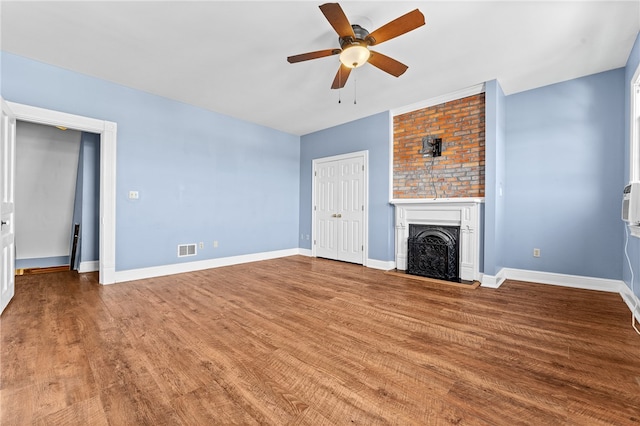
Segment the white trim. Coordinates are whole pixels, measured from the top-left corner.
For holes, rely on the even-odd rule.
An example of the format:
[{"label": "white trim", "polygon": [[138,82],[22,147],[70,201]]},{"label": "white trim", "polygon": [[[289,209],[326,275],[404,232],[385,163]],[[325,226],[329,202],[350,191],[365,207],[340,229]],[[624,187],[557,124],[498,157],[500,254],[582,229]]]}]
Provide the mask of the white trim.
[{"label": "white trim", "polygon": [[119,271],[116,272],[115,282],[119,283],[124,282],[190,272],[227,266],[291,256],[299,254],[299,248],[242,255],[213,259],[167,265],[138,269]]},{"label": "white trim", "polygon": [[623,300],[627,305],[629,309],[632,313],[636,319],[636,320],[640,322],[640,300],[632,291],[626,284],[622,283],[619,293]]},{"label": "white trim", "polygon": [[397,269],[405,271],[408,267],[408,246],[409,230],[412,225],[424,225],[455,226],[459,227],[459,253],[458,278],[467,281],[477,281],[481,280],[480,269],[480,240],[482,226],[480,204],[484,202],[484,198],[457,198],[431,199],[395,199],[390,201],[395,207],[395,261]]},{"label": "white trim", "polygon": [[619,293],[621,285],[626,286],[622,280],[616,280],[574,275],[508,268],[502,268],[495,277],[484,275],[482,285],[486,287],[492,287],[492,282],[498,283],[495,288],[499,287],[506,279],[511,280],[522,281],[543,284],[555,285],[574,288],[602,291]]},{"label": "white trim", "polygon": [[105,121],[87,117],[75,115],[57,111],[6,101],[15,113],[17,119],[19,120],[51,126],[61,126],[81,131],[97,132],[102,133],[105,127]]},{"label": "white trim", "polygon": [[[392,270],[396,268],[396,265],[394,261],[383,261],[375,259],[370,259],[370,258],[366,260],[366,265],[362,265],[369,268],[388,271],[388,270]],[[298,254],[304,256],[311,257],[315,257],[312,252],[312,250],[300,248],[298,250]]]},{"label": "white trim", "polygon": [[298,254],[304,256],[309,257],[313,257],[313,254],[311,249],[299,248],[298,250]]},{"label": "white trim", "polygon": [[485,83],[475,85],[465,88],[412,104],[406,106],[393,109],[391,112],[392,117],[414,111],[433,106],[475,95],[480,93],[485,92]]},{"label": "white trim", "polygon": [[99,271],[99,261],[88,261],[84,262],[80,262],[79,268],[78,269],[78,273],[83,273]]},{"label": "white trim", "polygon": [[[631,80],[630,89],[629,106],[630,111],[629,132],[630,137],[629,142],[629,183],[640,181],[640,112],[637,107],[640,103],[640,64],[636,70]],[[640,227],[633,224],[628,224],[628,228],[631,236],[636,238],[640,238]]]},{"label": "white trim", "polygon": [[389,201],[390,204],[400,206],[404,205],[421,204],[456,204],[479,203],[484,203],[485,199],[482,197],[473,198],[475,197],[462,197],[458,198],[422,198],[418,199],[414,198],[410,199],[393,199]]},{"label": "white trim", "polygon": [[311,252],[313,257],[316,257],[316,244],[313,243],[316,241],[316,211],[314,207],[316,202],[316,171],[317,165],[325,162],[338,161],[356,157],[363,157],[364,171],[363,203],[365,207],[364,211],[363,226],[363,248],[362,265],[367,267],[368,257],[368,252],[369,232],[368,228],[369,208],[369,154],[368,150],[364,150],[338,155],[313,159],[311,172],[312,184],[312,204],[311,208],[312,214],[312,229]]},{"label": "white trim", "polygon": [[116,245],[116,155],[117,123],[105,121],[100,143],[100,233],[99,260],[100,266],[99,284],[109,284],[115,282],[115,275],[116,267],[115,263]]},{"label": "white trim", "polygon": [[504,275],[504,269],[499,271],[497,275],[493,276],[482,274],[481,282],[481,286],[484,287],[497,289],[503,284],[506,279]]},{"label": "white trim", "polygon": [[[130,270],[116,272],[116,282],[119,283],[176,274],[192,272],[202,270],[247,263],[252,262],[299,255],[313,257],[310,249],[296,248],[283,250],[228,257],[224,258],[212,259],[168,265]],[[391,261],[384,261],[373,259],[368,259],[366,267],[385,271],[395,269],[395,262]]]},{"label": "white trim", "polygon": [[396,263],[393,261],[383,261],[375,259],[369,259],[367,260],[367,264],[366,266],[373,269],[385,270],[386,271],[392,270],[396,268]]},{"label": "white trim", "polygon": [[582,276],[553,273],[518,269],[503,268],[506,279],[513,280],[524,281],[568,287],[609,292],[619,292],[620,284],[624,282],[620,280],[616,280]]},{"label": "white trim", "polygon": [[394,121],[393,114],[389,111],[389,169],[389,176],[388,199],[391,200],[393,199],[393,195],[394,187],[393,189],[394,181]]},{"label": "white trim", "polygon": [[40,108],[11,102],[7,102],[15,113],[16,119],[29,122],[52,126],[63,126],[71,129],[101,134],[100,147],[100,197],[99,280],[101,284],[115,283],[115,247],[116,235],[115,231],[116,171],[117,123]]},{"label": "white trim", "polygon": [[640,300],[622,280],[616,280],[582,276],[560,274],[536,271],[506,268],[502,268],[496,276],[483,275],[481,286],[489,288],[498,288],[507,279],[542,284],[546,284],[574,288],[618,293],[638,322],[640,322]]}]

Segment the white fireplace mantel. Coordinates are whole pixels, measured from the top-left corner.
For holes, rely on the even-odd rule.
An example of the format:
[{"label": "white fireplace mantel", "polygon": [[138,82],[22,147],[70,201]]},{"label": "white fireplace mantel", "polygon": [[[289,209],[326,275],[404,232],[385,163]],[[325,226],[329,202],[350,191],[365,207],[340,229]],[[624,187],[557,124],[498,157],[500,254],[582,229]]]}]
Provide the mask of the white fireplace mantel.
[{"label": "white fireplace mantel", "polygon": [[395,228],[396,268],[400,270],[407,270],[407,244],[409,225],[414,224],[440,225],[447,226],[460,226],[460,248],[459,269],[460,279],[467,281],[480,281],[480,252],[481,218],[481,204],[485,202],[483,198],[438,198],[434,199],[394,199],[389,202],[395,206]]}]

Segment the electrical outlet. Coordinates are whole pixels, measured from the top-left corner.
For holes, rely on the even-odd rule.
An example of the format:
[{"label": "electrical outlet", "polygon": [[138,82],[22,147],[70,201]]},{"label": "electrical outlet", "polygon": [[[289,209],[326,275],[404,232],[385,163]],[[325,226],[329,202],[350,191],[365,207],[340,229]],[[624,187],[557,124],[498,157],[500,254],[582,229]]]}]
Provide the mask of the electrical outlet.
[{"label": "electrical outlet", "polygon": [[137,199],[139,198],[139,194],[138,191],[129,191],[128,198],[131,199]]},{"label": "electrical outlet", "polygon": [[541,255],[540,249],[538,248],[534,248],[533,251],[533,256],[536,257],[540,257]]},{"label": "electrical outlet", "polygon": [[213,243],[213,247],[216,248],[218,248],[218,242],[216,239]]},{"label": "electrical outlet", "polygon": [[309,240],[310,238],[309,234],[306,234],[306,240]]},{"label": "electrical outlet", "polygon": [[199,244],[199,248],[202,249],[204,249],[204,242],[200,242]]}]

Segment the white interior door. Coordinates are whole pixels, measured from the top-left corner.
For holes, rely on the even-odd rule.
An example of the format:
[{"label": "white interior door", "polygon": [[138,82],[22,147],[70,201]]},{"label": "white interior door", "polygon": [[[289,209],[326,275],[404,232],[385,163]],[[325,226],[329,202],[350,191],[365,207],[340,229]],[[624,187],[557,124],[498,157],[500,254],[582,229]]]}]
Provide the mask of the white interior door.
[{"label": "white interior door", "polygon": [[315,205],[316,213],[316,237],[315,242],[316,256],[337,260],[337,210],[338,170],[338,161],[332,161],[319,164],[315,172],[316,184],[316,201]]},{"label": "white interior door", "polygon": [[364,246],[363,234],[364,210],[364,160],[362,156],[339,161],[339,174],[338,179],[339,183],[337,213],[338,224],[337,229],[337,260],[363,264]]},{"label": "white interior door", "polygon": [[314,232],[315,238],[315,256],[355,263],[364,264],[365,226],[365,195],[366,179],[364,154],[335,160],[318,161],[315,165],[315,197],[314,204],[315,212]]},{"label": "white interior door", "polygon": [[15,279],[15,231],[14,220],[15,214],[14,197],[16,122],[15,117],[4,100],[0,98],[2,109],[0,128],[0,220],[1,255],[0,264],[0,315],[14,295]]}]

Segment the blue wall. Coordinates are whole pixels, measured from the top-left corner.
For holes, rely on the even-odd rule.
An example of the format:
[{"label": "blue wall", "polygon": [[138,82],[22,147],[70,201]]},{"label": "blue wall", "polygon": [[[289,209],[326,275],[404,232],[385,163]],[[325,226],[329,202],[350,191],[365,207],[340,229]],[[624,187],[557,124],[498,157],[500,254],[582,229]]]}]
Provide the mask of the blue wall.
[{"label": "blue wall", "polygon": [[[313,159],[365,150],[369,151],[369,259],[388,261],[394,260],[393,209],[389,204],[391,121],[387,112],[299,137],[12,55],[2,53],[2,96],[11,101],[118,122],[116,249],[116,270],[122,270],[175,263],[177,244],[204,241],[207,247],[186,261],[299,247],[311,249],[311,241],[299,236],[311,235],[311,168]],[[624,228],[620,220],[620,193],[628,175],[628,97],[624,90],[640,60],[640,45],[637,41],[626,68],[597,74],[505,97],[497,81],[487,82],[487,158],[484,253],[484,267],[487,274],[497,273],[502,267],[625,280],[631,276],[623,263]],[[632,237],[629,246],[635,270],[640,271],[640,242]],[[140,200],[128,200],[128,190],[140,191]],[[533,247],[541,249],[541,258],[532,257]],[[220,241],[220,248],[212,249],[212,240]]]},{"label": "blue wall", "polygon": [[[368,207],[369,211],[368,222],[369,239],[368,244],[368,258],[381,261],[394,261],[393,207],[389,203],[390,149],[391,122],[389,113],[385,112],[338,126],[301,136],[300,167],[300,225],[299,234],[310,235],[312,227],[312,160],[320,158],[360,151],[369,150],[369,178]],[[301,248],[311,249],[311,242],[305,239],[300,243]]]},{"label": "blue wall", "polygon": [[79,258],[80,262],[99,261],[99,237],[100,165],[100,135],[91,133],[83,132],[81,142],[82,159],[81,163],[82,169],[78,171],[82,174],[82,208],[80,238],[80,247]]},{"label": "blue wall", "polygon": [[[70,240],[70,248],[69,252],[71,253],[69,261],[70,269],[77,270],[80,262],[80,257],[77,253],[81,252],[82,238],[79,236],[77,244],[78,244],[75,261],[71,265],[71,258],[73,253],[74,233],[75,224],[80,224],[80,232],[84,228],[82,224],[83,201],[84,166],[84,145],[85,133],[82,132],[79,150],[78,163],[76,178],[73,212]],[[98,144],[99,142],[99,135],[95,135],[98,137]],[[99,191],[96,195],[99,196]]]},{"label": "blue wall", "polygon": [[[2,95],[6,100],[118,123],[116,190],[116,271],[220,257],[298,248],[299,175],[300,141],[299,137],[91,77],[2,52]],[[205,242],[206,246],[195,257],[177,258],[177,244]],[[127,196],[130,190],[139,191],[139,200],[129,200]],[[213,240],[219,241],[219,248],[213,248]]]},{"label": "blue wall", "polygon": [[484,247],[481,261],[483,265],[482,271],[488,275],[495,276],[504,266],[504,225],[504,190],[506,161],[505,157],[506,131],[505,127],[506,123],[505,96],[500,85],[496,79],[486,83],[485,92],[485,193],[484,216],[484,227],[483,231]]},{"label": "blue wall", "polygon": [[[630,93],[632,78],[640,64],[640,34],[639,34],[632,49],[625,68],[624,85],[625,102],[624,119],[625,142],[624,173],[625,183],[629,182],[630,174],[629,166],[630,160],[630,113],[631,115],[630,104],[631,100]],[[634,272],[633,284],[631,281],[631,271],[625,257],[624,260],[623,279],[629,288],[633,289],[636,296],[640,297],[640,239],[629,236],[627,248],[630,262]]]},{"label": "blue wall", "polygon": [[[99,232],[100,178],[100,134],[82,132],[81,136],[75,194],[73,218],[72,224],[80,224],[80,230],[75,262],[71,269],[78,270],[81,262],[99,261]],[[70,232],[70,254],[73,249],[73,232]]]},{"label": "blue wall", "polygon": [[[622,256],[623,230],[620,219],[621,193],[624,184],[623,167],[625,151],[624,130],[624,69],[618,69],[511,95],[506,98],[506,171],[504,228],[505,248],[504,255],[505,267],[613,279],[622,279]],[[532,257],[533,247],[541,250],[541,258]]]}]

